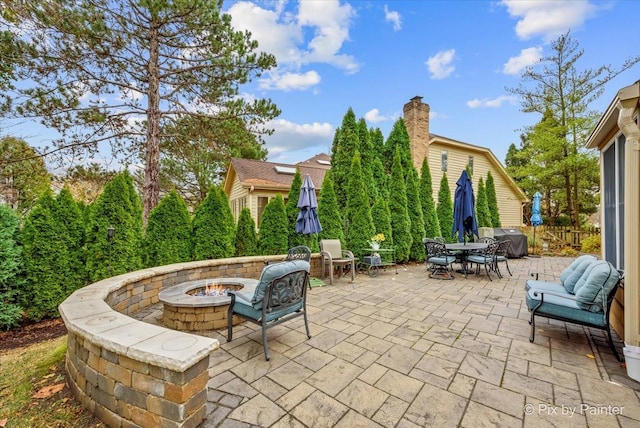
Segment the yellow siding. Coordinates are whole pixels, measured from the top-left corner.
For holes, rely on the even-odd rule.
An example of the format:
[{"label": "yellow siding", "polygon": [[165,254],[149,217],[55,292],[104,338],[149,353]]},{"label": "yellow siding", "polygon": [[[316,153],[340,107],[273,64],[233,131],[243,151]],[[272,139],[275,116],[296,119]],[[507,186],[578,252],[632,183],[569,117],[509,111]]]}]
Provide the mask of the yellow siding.
[{"label": "yellow siding", "polygon": [[452,200],[455,194],[456,182],[467,165],[469,156],[473,156],[474,162],[472,181],[475,193],[477,191],[480,176],[485,181],[490,170],[494,180],[502,227],[518,227],[522,225],[522,204],[510,185],[504,177],[502,172],[497,170],[484,151],[466,150],[458,147],[435,142],[429,145],[429,164],[434,192],[433,196],[436,203],[443,173],[442,169],[441,156],[442,151],[448,151],[448,167],[446,172]]}]

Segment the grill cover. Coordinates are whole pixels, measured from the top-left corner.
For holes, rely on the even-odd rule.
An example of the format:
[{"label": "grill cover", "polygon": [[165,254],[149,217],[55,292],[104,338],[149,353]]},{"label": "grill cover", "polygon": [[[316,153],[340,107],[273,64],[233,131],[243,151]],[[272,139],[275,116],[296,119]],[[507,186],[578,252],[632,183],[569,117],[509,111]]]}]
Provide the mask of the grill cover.
[{"label": "grill cover", "polygon": [[527,236],[522,233],[519,229],[511,228],[493,228],[494,234],[494,238],[499,241],[511,240],[511,244],[506,257],[513,258],[519,258],[524,256],[528,256],[528,245]]}]

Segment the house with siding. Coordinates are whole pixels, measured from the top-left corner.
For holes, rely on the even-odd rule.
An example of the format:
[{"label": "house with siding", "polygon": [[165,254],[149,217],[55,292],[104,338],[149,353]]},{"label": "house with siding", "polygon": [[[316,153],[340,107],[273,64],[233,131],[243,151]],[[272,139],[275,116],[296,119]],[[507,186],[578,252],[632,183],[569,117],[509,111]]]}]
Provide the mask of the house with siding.
[{"label": "house with siding", "polygon": [[[494,179],[502,227],[520,227],[523,223],[523,204],[528,202],[528,198],[516,184],[492,152],[487,148],[429,133],[429,105],[422,102],[422,97],[414,97],[404,107],[404,118],[410,139],[413,162],[419,172],[423,158],[428,157],[436,202],[442,175],[446,171],[453,198],[456,187],[456,182],[462,171],[468,164],[472,174],[472,181],[476,192],[480,176],[486,180],[487,174],[490,170]],[[319,195],[325,172],[330,168],[331,157],[326,154],[320,154],[294,165],[236,158],[231,160],[225,181],[224,189],[236,221],[242,208],[248,207],[258,228],[262,211],[269,200],[280,193],[286,201],[296,167],[300,169],[302,177],[309,173]]]},{"label": "house with siding", "polygon": [[258,229],[263,210],[267,203],[278,194],[282,195],[286,203],[296,169],[298,168],[303,179],[308,174],[314,184],[318,197],[326,171],[330,168],[330,156],[323,153],[294,165],[239,158],[232,158],[225,179],[224,190],[229,201],[234,218],[237,222],[241,209],[248,207]]},{"label": "house with siding", "polygon": [[506,228],[519,227],[523,225],[523,206],[530,200],[508,174],[503,166],[490,149],[430,133],[429,126],[429,105],[422,102],[422,97],[416,96],[403,106],[403,110],[405,125],[409,135],[413,162],[416,169],[420,172],[423,160],[427,157],[432,178],[434,193],[434,200],[437,201],[438,193],[443,174],[446,173],[453,199],[456,187],[456,182],[467,165],[471,171],[474,190],[477,192],[480,176],[485,182],[489,171],[491,172],[495,186],[498,206],[502,227]]},{"label": "house with siding", "polygon": [[640,107],[640,80],[619,90],[587,140],[587,148],[598,149],[600,153],[600,194],[602,242],[602,257],[618,268],[625,270],[625,280],[612,305],[610,319],[612,326],[626,343],[635,346],[640,346],[640,188],[640,131],[639,125]]}]

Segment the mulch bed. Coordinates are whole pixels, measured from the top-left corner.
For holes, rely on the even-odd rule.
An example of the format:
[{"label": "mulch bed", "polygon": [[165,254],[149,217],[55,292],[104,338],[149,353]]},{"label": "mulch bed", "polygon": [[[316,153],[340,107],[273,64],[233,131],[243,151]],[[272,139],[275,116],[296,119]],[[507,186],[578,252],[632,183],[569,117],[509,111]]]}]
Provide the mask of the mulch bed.
[{"label": "mulch bed", "polygon": [[64,335],[68,332],[62,318],[56,318],[42,321],[38,323],[23,326],[7,331],[0,332],[0,351],[22,347],[45,340],[53,339]]}]

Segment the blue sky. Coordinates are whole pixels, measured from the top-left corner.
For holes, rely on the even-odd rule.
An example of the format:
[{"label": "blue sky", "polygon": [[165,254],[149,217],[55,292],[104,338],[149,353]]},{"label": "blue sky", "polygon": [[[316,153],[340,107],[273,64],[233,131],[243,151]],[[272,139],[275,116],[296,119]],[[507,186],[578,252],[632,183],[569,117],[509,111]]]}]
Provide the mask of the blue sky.
[{"label": "blue sky", "polygon": [[[276,56],[279,66],[243,88],[243,96],[271,98],[283,112],[271,125],[275,130],[274,135],[266,138],[270,161],[295,163],[321,152],[329,153],[335,130],[349,107],[372,127],[380,127],[386,139],[395,121],[402,115],[402,106],[417,94],[431,107],[430,131],[439,135],[490,148],[502,163],[510,143],[519,144],[521,129],[539,121],[538,115],[521,113],[519,99],[505,91],[505,87],[518,87],[524,67],[551,53],[550,42],[569,29],[585,53],[576,66],[580,70],[607,65],[618,67],[628,58],[638,54],[640,1],[470,1],[344,1],[340,0],[264,1],[226,1],[222,8],[231,15],[235,28],[250,30],[262,49]],[[636,65],[607,84],[603,96],[590,107],[602,113],[619,88],[640,80],[640,65]]]}]

